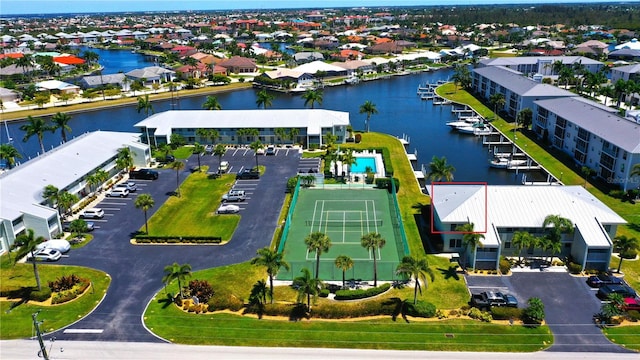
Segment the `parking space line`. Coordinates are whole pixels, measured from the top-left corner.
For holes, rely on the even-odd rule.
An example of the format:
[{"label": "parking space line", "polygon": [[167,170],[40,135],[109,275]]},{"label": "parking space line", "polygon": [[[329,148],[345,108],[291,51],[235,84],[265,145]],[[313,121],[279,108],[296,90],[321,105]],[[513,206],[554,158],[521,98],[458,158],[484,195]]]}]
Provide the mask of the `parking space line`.
[{"label": "parking space line", "polygon": [[249,149],[247,148],[242,156],[246,156],[247,152],[249,152]]},{"label": "parking space line", "polygon": [[[119,211],[122,209],[120,208],[102,208],[102,210],[113,211]],[[113,216],[113,214],[106,214],[105,212],[105,215]]]},{"label": "parking space line", "polygon": [[128,203],[121,203],[107,202],[103,202],[105,201],[99,203],[102,205],[125,205]]}]

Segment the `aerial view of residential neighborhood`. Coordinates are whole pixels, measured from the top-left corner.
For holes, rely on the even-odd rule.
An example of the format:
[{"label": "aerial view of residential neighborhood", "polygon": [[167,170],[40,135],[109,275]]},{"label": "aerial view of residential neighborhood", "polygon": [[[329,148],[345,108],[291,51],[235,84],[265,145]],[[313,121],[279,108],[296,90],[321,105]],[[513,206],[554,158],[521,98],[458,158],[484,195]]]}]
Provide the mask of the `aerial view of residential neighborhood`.
[{"label": "aerial view of residential neighborhood", "polygon": [[119,1],[101,8],[57,7],[52,11],[11,0],[0,9],[0,349],[2,359],[171,359],[181,355],[194,359],[263,357],[289,359],[304,357],[473,358],[491,353],[492,358],[587,359],[632,359],[640,352],[640,28],[640,3],[607,1],[471,2],[414,5],[340,2],[305,4],[278,1],[258,7],[207,9],[202,1],[189,10],[166,10],[167,2],[135,1],[144,11]]}]

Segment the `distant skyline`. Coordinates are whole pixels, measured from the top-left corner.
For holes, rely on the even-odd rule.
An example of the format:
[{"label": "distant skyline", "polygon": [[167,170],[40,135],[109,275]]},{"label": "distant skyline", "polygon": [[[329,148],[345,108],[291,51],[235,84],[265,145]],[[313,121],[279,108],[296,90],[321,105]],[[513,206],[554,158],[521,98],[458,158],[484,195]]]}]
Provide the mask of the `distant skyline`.
[{"label": "distant skyline", "polygon": [[[170,0],[111,0],[107,1],[85,0],[0,0],[0,16],[5,17],[12,15],[31,15],[77,13],[132,12],[155,11],[190,11],[261,9],[300,8],[365,7],[399,6],[476,5],[530,4],[535,5],[543,4],[614,3],[623,2],[619,0],[598,0],[594,1],[584,0],[325,0],[321,1],[289,0],[237,0],[233,1],[193,0],[180,1]],[[624,2],[627,3],[637,3],[637,0]]]}]

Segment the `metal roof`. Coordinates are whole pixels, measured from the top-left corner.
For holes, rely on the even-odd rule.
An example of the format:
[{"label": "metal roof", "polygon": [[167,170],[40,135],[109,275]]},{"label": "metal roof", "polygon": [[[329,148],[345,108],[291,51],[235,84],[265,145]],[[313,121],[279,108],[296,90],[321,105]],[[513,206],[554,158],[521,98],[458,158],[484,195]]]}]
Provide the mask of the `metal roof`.
[{"label": "metal roof", "polygon": [[10,170],[0,175],[0,219],[12,220],[18,217],[23,213],[34,214],[41,214],[44,210],[40,204],[43,200],[42,193],[44,187],[51,184],[62,190],[115,156],[119,148],[125,146],[146,146],[139,142],[140,134],[136,133],[97,131],[80,136],[48,152]]},{"label": "metal roof", "polygon": [[322,127],[349,126],[349,113],[345,112],[317,109],[293,109],[279,110],[266,109],[262,110],[174,110],[155,114],[136,124],[134,127],[155,129],[155,135],[170,136],[174,128],[210,128],[221,129],[244,128],[307,128],[307,135],[322,135]]},{"label": "metal roof", "polygon": [[580,186],[507,186],[461,185],[433,185],[432,205],[443,223],[461,223],[470,222],[474,223],[476,231],[487,233],[482,241],[484,245],[499,245],[499,240],[491,228],[541,228],[545,218],[549,215],[558,215],[571,220],[585,242],[589,247],[611,247],[608,237],[603,233],[602,226],[609,224],[626,224],[625,220]]},{"label": "metal roof", "polygon": [[634,122],[619,116],[616,114],[603,109],[598,105],[584,99],[562,98],[535,101],[534,103],[540,107],[544,108],[557,115],[599,137],[609,142],[630,153],[636,154],[640,154],[640,124]]},{"label": "metal roof", "polygon": [[488,66],[474,69],[475,72],[509,90],[514,93],[521,96],[556,97],[568,97],[579,96],[576,94],[551,85],[539,83],[525,76],[520,72],[501,66]]}]

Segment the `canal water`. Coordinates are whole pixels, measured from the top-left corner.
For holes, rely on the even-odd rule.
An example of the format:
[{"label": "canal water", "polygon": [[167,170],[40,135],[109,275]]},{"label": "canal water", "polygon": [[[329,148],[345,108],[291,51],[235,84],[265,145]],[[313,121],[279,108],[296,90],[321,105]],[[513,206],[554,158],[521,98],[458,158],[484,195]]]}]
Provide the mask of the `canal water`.
[{"label": "canal water", "polygon": [[[487,148],[482,145],[481,139],[471,135],[460,134],[451,130],[444,124],[455,118],[450,106],[433,105],[431,101],[421,100],[417,93],[418,84],[431,83],[449,78],[453,73],[450,69],[431,72],[392,77],[388,79],[365,82],[356,85],[329,87],[324,89],[323,104],[315,108],[349,112],[352,126],[357,130],[363,130],[366,114],[359,114],[359,108],[366,100],[375,103],[378,113],[371,116],[371,131],[381,132],[397,136],[407,135],[410,140],[408,151],[412,153],[417,150],[418,162],[417,171],[421,164],[428,164],[433,156],[446,157],[447,161],[455,167],[454,181],[480,181],[492,184],[520,184],[522,179],[522,174],[517,175],[511,171],[489,168],[488,163],[490,156]],[[123,131],[136,131],[133,125],[145,118],[145,114],[136,112],[135,104],[130,106],[94,111],[74,115],[69,125],[72,129],[71,136],[77,136],[86,132],[98,130]],[[243,109],[256,109],[256,90],[248,89],[215,95],[224,110]],[[11,122],[8,127],[9,133],[14,139],[14,145],[26,158],[36,156],[39,146],[35,135],[26,142],[22,141],[24,134],[18,127],[25,122]],[[272,109],[298,109],[305,108],[302,97],[285,94],[275,93]],[[192,109],[202,109],[206,96],[180,98],[175,107],[183,110]],[[46,133],[44,140],[46,150],[60,144],[60,133]],[[153,108],[156,113],[171,109],[171,100],[153,101]],[[1,140],[6,143],[6,137],[4,133]]]},{"label": "canal water", "polygon": [[86,51],[92,51],[98,55],[98,63],[103,66],[102,74],[113,74],[121,72],[125,73],[132,70],[155,65],[153,61],[139,53],[134,53],[130,50],[109,50],[82,46],[78,47],[80,51],[80,55]]}]

